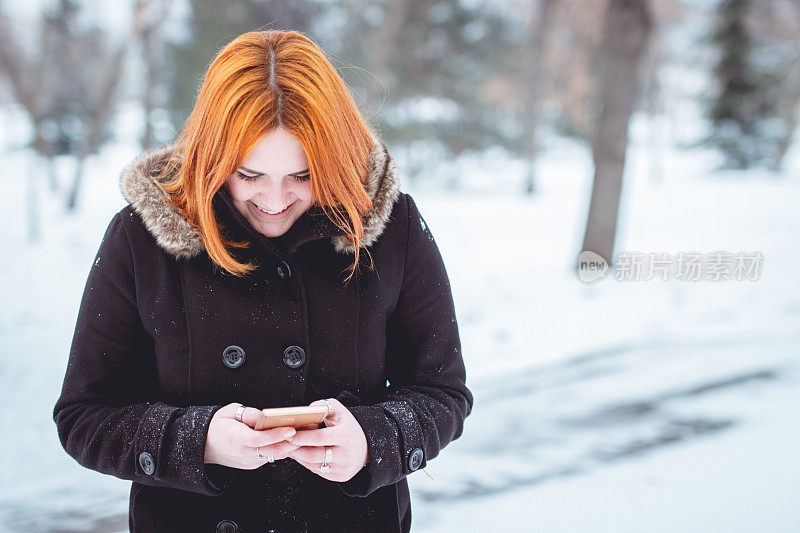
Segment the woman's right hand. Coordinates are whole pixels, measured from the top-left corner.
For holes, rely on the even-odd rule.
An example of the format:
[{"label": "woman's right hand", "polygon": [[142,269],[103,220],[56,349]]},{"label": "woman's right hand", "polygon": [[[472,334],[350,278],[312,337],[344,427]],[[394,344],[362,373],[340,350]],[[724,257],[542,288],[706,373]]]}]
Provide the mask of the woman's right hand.
[{"label": "woman's right hand", "polygon": [[[252,470],[260,467],[266,463],[268,455],[272,455],[275,460],[283,459],[300,446],[287,442],[286,438],[295,434],[296,430],[292,427],[281,427],[257,431],[253,429],[260,414],[260,410],[252,407],[246,407],[242,415],[243,422],[236,421],[235,414],[241,403],[231,403],[217,410],[210,421],[204,455],[204,462],[219,464],[239,469]],[[264,458],[257,458],[257,447],[260,447],[259,451]]]}]

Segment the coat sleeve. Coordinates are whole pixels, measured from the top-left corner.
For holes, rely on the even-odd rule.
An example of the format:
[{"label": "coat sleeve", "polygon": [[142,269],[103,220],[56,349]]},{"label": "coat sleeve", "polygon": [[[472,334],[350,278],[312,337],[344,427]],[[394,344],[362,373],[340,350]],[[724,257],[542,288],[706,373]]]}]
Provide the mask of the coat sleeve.
[{"label": "coat sleeve", "polygon": [[368,446],[368,462],[356,476],[338,485],[346,495],[365,497],[381,487],[396,483],[437,456],[442,448],[462,434],[464,421],[473,407],[473,397],[465,382],[466,378],[451,288],[443,260],[431,232],[410,195],[404,192],[407,204],[408,228],[403,279],[397,304],[387,323],[387,362],[389,386],[385,400],[373,405],[353,405],[348,407],[364,430]]},{"label": "coat sleeve", "polygon": [[68,454],[84,467],[117,477],[147,485],[175,488],[211,496],[218,495],[225,491],[235,475],[236,469],[204,463],[205,444],[211,418],[221,405],[178,407],[159,401],[152,339],[143,327],[137,306],[135,272],[131,249],[124,223],[131,215],[127,206],[114,216],[108,226],[88,275],[79,309],[61,393],[54,407],[53,417],[61,443]]}]

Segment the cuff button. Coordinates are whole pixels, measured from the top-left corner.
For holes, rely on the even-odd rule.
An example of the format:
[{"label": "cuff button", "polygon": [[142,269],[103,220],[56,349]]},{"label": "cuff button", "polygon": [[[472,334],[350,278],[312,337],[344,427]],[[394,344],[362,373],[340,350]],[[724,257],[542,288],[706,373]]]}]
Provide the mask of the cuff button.
[{"label": "cuff button", "polygon": [[152,475],[155,470],[155,462],[151,454],[147,452],[142,452],[139,456],[139,464],[142,470],[148,475]]},{"label": "cuff button", "polygon": [[217,525],[216,529],[217,533],[239,533],[240,529],[234,521],[230,520],[221,520]]},{"label": "cuff button", "polygon": [[422,448],[415,448],[411,453],[408,461],[408,465],[411,471],[417,470],[421,465],[423,461],[424,455]]}]

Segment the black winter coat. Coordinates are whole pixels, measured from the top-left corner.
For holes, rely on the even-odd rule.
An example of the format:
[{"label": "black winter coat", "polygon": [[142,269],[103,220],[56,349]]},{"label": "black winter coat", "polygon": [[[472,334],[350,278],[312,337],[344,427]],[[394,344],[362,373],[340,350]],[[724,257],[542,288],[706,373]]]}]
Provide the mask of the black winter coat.
[{"label": "black winter coat", "polygon": [[[396,165],[377,136],[366,187],[374,205],[363,217],[365,242],[375,262],[373,271],[363,250],[358,274],[343,284],[354,251],[328,217],[303,214],[283,236],[271,239],[257,232],[237,210],[224,186],[213,199],[219,222],[229,237],[255,243],[250,249],[235,252],[241,260],[254,259],[262,266],[252,275],[238,279],[213,266],[198,232],[167,203],[154,175],[175,147],[171,145],[145,152],[122,171],[119,185],[128,204],[111,219],[85,284],[61,394],[52,412],[63,448],[82,466],[131,481],[129,521],[132,532],[380,531],[405,532],[410,530],[411,514],[407,476],[438,455],[443,447],[460,436],[474,401],[465,374],[451,288],[443,261],[430,230],[410,195],[400,191]],[[259,408],[302,405],[333,396],[347,406],[363,428],[368,442],[368,464],[348,482],[329,482],[288,457],[249,471],[203,462],[208,425],[215,411],[232,401]]]}]

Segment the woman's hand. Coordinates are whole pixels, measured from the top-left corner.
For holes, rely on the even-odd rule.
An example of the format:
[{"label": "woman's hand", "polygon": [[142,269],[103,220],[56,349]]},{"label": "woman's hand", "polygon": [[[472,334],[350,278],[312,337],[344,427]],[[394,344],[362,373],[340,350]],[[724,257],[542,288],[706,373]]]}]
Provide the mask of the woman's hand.
[{"label": "woman's hand", "polygon": [[[281,427],[257,431],[253,429],[260,414],[259,408],[246,407],[242,415],[243,423],[235,419],[235,412],[241,403],[231,403],[216,411],[210,422],[204,455],[204,463],[214,463],[241,469],[252,470],[260,467],[267,462],[267,456],[272,455],[276,461],[285,458],[300,445],[290,443],[285,440],[288,436],[294,435],[296,431],[293,427]],[[264,458],[258,458],[256,447],[261,454]]]},{"label": "woman's hand", "polygon": [[[328,400],[334,409],[324,420],[326,427],[319,429],[300,430],[291,438],[290,443],[301,446],[288,452],[288,456],[316,474],[331,481],[344,482],[355,476],[368,461],[368,450],[366,437],[361,426],[349,410],[338,399],[332,398]],[[322,473],[319,469],[325,458],[325,448],[332,450],[332,459],[328,463],[331,469],[329,473]],[[309,405],[327,405],[324,400],[316,400]]]}]

